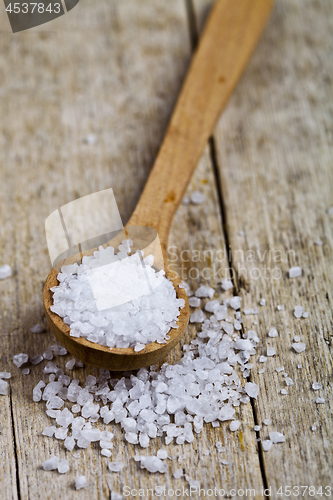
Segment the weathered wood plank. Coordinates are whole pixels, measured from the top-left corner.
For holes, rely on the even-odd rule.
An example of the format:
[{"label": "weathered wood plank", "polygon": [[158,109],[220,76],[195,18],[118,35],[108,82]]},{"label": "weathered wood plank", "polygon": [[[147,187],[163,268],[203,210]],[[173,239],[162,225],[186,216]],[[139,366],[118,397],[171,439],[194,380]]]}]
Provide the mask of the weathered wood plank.
[{"label": "weathered wood plank", "polygon": [[[332,95],[330,83],[332,68],[331,50],[332,4],[328,2],[288,2],[279,0],[265,33],[244,76],[219,123],[214,137],[226,216],[227,232],[232,252],[232,262],[238,294],[242,296],[245,307],[257,307],[261,298],[266,298],[267,306],[260,308],[259,316],[246,316],[245,327],[252,327],[257,317],[263,345],[275,347],[278,355],[268,360],[265,373],[260,375],[257,371],[265,365],[257,362],[253,371],[253,380],[260,385],[260,396],[255,406],[258,423],[269,417],[273,424],[260,430],[260,437],[266,440],[269,430],[278,430],[286,435],[286,444],[273,446],[269,452],[262,454],[267,484],[272,487],[272,499],[280,486],[314,486],[318,488],[330,485],[333,459],[332,448],[332,405],[331,388],[332,366],[332,315],[331,302],[333,278],[332,270],[332,217],[327,211],[332,204],[332,138],[329,127],[332,111]],[[293,381],[285,397],[279,391],[286,387],[282,373],[276,373],[275,368],[282,365]],[[305,353],[297,354],[290,347],[296,334],[308,345]],[[300,265],[303,269],[303,277],[289,280],[287,272],[292,265]],[[302,305],[310,314],[308,319],[296,319],[293,315],[294,305]],[[194,0],[199,21],[208,1]],[[272,326],[278,329],[280,337],[271,339],[266,335]],[[321,382],[323,389],[315,392],[311,388],[313,382]],[[326,399],[325,405],[315,405],[318,395]],[[277,311],[277,304],[284,304],[284,311]],[[309,491],[305,491],[304,498],[311,498]],[[315,422],[318,430],[310,431]],[[320,238],[324,245],[315,245]]]}]

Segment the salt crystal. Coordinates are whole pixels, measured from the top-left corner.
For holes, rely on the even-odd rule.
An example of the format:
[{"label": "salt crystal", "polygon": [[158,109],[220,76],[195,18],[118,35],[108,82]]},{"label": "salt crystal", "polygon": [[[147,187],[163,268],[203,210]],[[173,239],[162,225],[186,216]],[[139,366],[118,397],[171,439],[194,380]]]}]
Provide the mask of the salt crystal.
[{"label": "salt crystal", "polygon": [[249,309],[244,309],[243,312],[245,315],[255,315],[259,313],[259,312],[258,308],[247,308]]},{"label": "salt crystal", "polygon": [[277,443],[281,443],[286,441],[285,437],[282,433],[275,431],[271,432],[269,432],[269,436],[272,443],[276,444]]},{"label": "salt crystal", "polygon": [[265,372],[265,368],[263,368],[258,371],[259,374],[263,374]]},{"label": "salt crystal", "polygon": [[247,382],[245,385],[245,392],[247,393],[249,397],[254,398],[256,399],[259,391],[259,386],[256,384],[251,382]]},{"label": "salt crystal", "polygon": [[300,340],[301,340],[299,336],[295,336],[294,338],[294,342],[300,342]]},{"label": "salt crystal", "polygon": [[65,459],[61,459],[58,464],[58,466],[57,468],[59,473],[63,474],[68,472],[69,470],[69,464],[67,460]]},{"label": "salt crystal", "polygon": [[321,386],[323,385],[317,382],[314,382],[312,385],[312,389],[314,390],[318,390],[322,389],[323,386]]},{"label": "salt crystal", "polygon": [[56,429],[54,434],[55,438],[59,439],[60,440],[64,440],[67,436],[68,430],[69,429],[60,427]]},{"label": "salt crystal", "polygon": [[7,395],[8,393],[8,384],[5,380],[1,379],[0,380],[0,395]]},{"label": "salt crystal", "polygon": [[201,302],[200,298],[196,297],[190,297],[188,300],[190,306],[193,307],[199,307],[201,303]]},{"label": "salt crystal", "polygon": [[83,489],[81,488],[86,488],[88,485],[85,475],[84,477],[83,475],[81,476],[76,477],[75,482],[75,486],[76,490]]},{"label": "salt crystal", "polygon": [[296,266],[289,269],[289,278],[293,278],[300,277],[302,275],[302,271],[301,267],[297,266]]},{"label": "salt crystal", "polygon": [[316,431],[317,429],[316,423],[315,425],[314,423],[311,427],[312,432],[313,431]]},{"label": "salt crystal", "polygon": [[323,242],[320,238],[316,240],[315,243],[316,245],[321,246],[323,245]]},{"label": "salt crystal", "polygon": [[276,349],[273,347],[267,347],[267,356],[269,356],[270,357],[275,355],[276,353]]},{"label": "salt crystal", "polygon": [[261,306],[265,306],[266,304],[266,299],[264,298],[262,298],[259,303]]},{"label": "salt crystal", "polygon": [[198,204],[202,204],[206,200],[206,196],[201,192],[199,191],[195,191],[190,194],[190,198],[192,203],[197,205]]},{"label": "salt crystal", "polygon": [[297,367],[299,369],[303,368],[302,367],[302,364],[298,364]]},{"label": "salt crystal", "polygon": [[201,286],[196,290],[195,295],[196,297],[201,298],[209,297],[211,300],[214,295],[215,291],[213,288],[206,286],[202,285],[204,286]]},{"label": "salt crystal", "polygon": [[75,367],[79,368],[83,368],[84,367],[84,363],[80,361],[76,361],[75,366]]},{"label": "salt crystal", "polygon": [[73,437],[67,436],[64,442],[64,447],[70,451],[72,451],[74,449],[75,445],[75,439]]},{"label": "salt crystal", "polygon": [[11,373],[7,372],[0,372],[0,379],[7,379],[11,378]]},{"label": "salt crystal", "polygon": [[189,483],[191,490],[199,490],[200,488],[200,483],[201,485],[200,481],[196,480],[189,480]]},{"label": "salt crystal", "polygon": [[241,306],[241,302],[242,298],[238,296],[233,296],[229,301],[229,306],[236,310],[240,308]]},{"label": "salt crystal", "polygon": [[41,333],[45,331],[45,330],[44,326],[40,324],[37,324],[31,328],[30,331],[33,333]]},{"label": "salt crystal", "polygon": [[43,470],[49,471],[58,469],[59,461],[58,457],[54,456],[49,459],[43,462],[42,461],[42,466]]},{"label": "salt crystal", "polygon": [[12,276],[12,270],[11,266],[6,264],[7,265],[4,265],[0,266],[0,280],[3,280]]},{"label": "salt crystal", "polygon": [[285,395],[289,394],[288,393],[286,389],[281,389],[281,394]]},{"label": "salt crystal", "polygon": [[43,361],[43,359],[44,359],[42,355],[36,355],[36,356],[30,359],[31,363],[34,365],[36,365]]},{"label": "salt crystal", "polygon": [[333,215],[333,207],[329,207],[331,208],[328,208],[327,212],[329,215]]},{"label": "salt crystal", "polygon": [[206,318],[206,316],[205,315],[201,309],[197,310],[190,315],[190,322],[193,323],[202,323]]},{"label": "salt crystal", "polygon": [[157,457],[153,456],[141,456],[140,459],[141,464],[141,468],[146,468],[149,472],[154,473],[159,472],[164,474],[167,470],[167,465],[161,460]]},{"label": "salt crystal", "polygon": [[157,457],[162,460],[167,458],[168,456],[168,454],[166,450],[162,449],[161,449],[157,451]]},{"label": "salt crystal", "polygon": [[277,367],[276,370],[277,373],[279,373],[283,371],[284,371],[284,366],[280,366],[282,367]]},{"label": "salt crystal", "polygon": [[303,312],[302,316],[303,318],[307,318],[309,316],[309,312]]},{"label": "salt crystal", "polygon": [[42,435],[49,437],[53,437],[54,433],[56,429],[56,427],[55,426],[52,426],[45,428],[42,433]]},{"label": "salt crystal", "polygon": [[237,431],[240,427],[240,421],[236,420],[230,423],[229,427],[232,432]]},{"label": "salt crystal", "polygon": [[40,381],[35,387],[33,390],[33,401],[36,402],[40,401],[42,396],[41,389],[45,387],[45,385],[44,381]]},{"label": "salt crystal", "polygon": [[97,140],[97,136],[95,134],[91,133],[90,132],[83,140],[83,142],[88,145],[93,145],[95,144]]},{"label": "salt crystal", "polygon": [[284,305],[277,305],[277,310],[281,311],[284,310]]},{"label": "salt crystal", "polygon": [[135,345],[134,350],[135,352],[139,352],[143,350],[146,347],[145,344],[141,344],[139,343]]},{"label": "salt crystal", "polygon": [[121,494],[117,492],[111,491],[111,493],[110,500],[123,500],[123,495],[121,495]]},{"label": "salt crystal", "polygon": [[66,369],[71,370],[73,370],[74,367],[76,362],[75,358],[71,359],[73,360],[68,361],[65,365]]},{"label": "salt crystal", "polygon": [[272,328],[272,330],[271,328],[268,334],[269,337],[273,338],[278,336],[278,332],[277,332],[276,328]]},{"label": "salt crystal", "polygon": [[264,422],[265,425],[267,426],[271,424],[271,420],[269,419],[265,419]]},{"label": "salt crystal", "polygon": [[118,472],[122,470],[124,466],[123,462],[109,462],[108,465],[108,469],[113,472]]},{"label": "salt crystal", "polygon": [[101,451],[101,455],[106,457],[109,458],[111,457],[111,451],[109,449],[103,448]]},{"label": "salt crystal", "polygon": [[185,196],[182,201],[182,204],[186,206],[187,204],[188,206],[190,202],[190,198],[187,196]]},{"label": "salt crystal", "polygon": [[52,373],[56,373],[60,370],[59,369],[53,362],[49,361],[44,368],[43,372],[47,374]]},{"label": "salt crystal", "polygon": [[221,459],[220,462],[222,465],[229,465],[229,462],[227,460],[223,459]]},{"label": "salt crystal", "polygon": [[180,478],[181,476],[182,478],[183,473],[183,469],[179,468],[181,469],[177,469],[173,474],[173,477],[176,479]]},{"label": "salt crystal", "polygon": [[300,343],[300,342],[298,343],[293,343],[292,346],[297,353],[301,353],[301,352],[305,351],[306,347],[306,344],[304,343]]},{"label": "salt crystal", "polygon": [[297,318],[301,318],[304,312],[304,308],[301,306],[295,306],[294,311],[294,316]]},{"label": "salt crystal", "polygon": [[28,355],[23,353],[19,353],[21,354],[14,355],[13,359],[13,363],[19,368],[29,360]]},{"label": "salt crystal", "polygon": [[315,401],[316,404],[323,404],[325,403],[325,399],[323,398],[318,397]]},{"label": "salt crystal", "polygon": [[261,357],[260,355],[259,362],[263,363],[267,362],[267,357],[262,355]]},{"label": "salt crystal", "polygon": [[231,281],[227,279],[223,279],[221,282],[221,286],[223,290],[227,291],[232,288],[233,288],[233,284],[232,281]]},{"label": "salt crystal", "polygon": [[293,385],[293,381],[290,377],[286,377],[285,381],[287,386]]},{"label": "salt crystal", "polygon": [[261,427],[260,425],[256,425],[255,424],[254,429],[256,432],[260,431]]},{"label": "salt crystal", "polygon": [[51,352],[52,350],[54,354],[59,355],[65,355],[67,354],[67,350],[62,346],[58,345],[51,345],[49,349]]},{"label": "salt crystal", "polygon": [[262,440],[262,445],[265,452],[269,451],[272,445],[272,441],[268,440],[264,440],[263,442]]},{"label": "salt crystal", "polygon": [[26,368],[22,369],[22,374],[24,375],[28,375],[30,373],[30,369],[29,368]]}]

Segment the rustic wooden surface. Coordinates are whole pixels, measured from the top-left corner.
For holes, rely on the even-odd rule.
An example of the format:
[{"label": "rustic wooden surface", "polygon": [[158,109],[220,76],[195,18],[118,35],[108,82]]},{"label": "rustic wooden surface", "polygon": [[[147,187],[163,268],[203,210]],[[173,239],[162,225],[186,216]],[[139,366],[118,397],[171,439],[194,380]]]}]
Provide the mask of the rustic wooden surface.
[{"label": "rustic wooden surface", "polygon": [[[3,465],[0,471],[0,490],[4,499],[109,498],[109,490],[121,491],[122,487],[186,486],[184,479],[173,480],[172,472],[181,466],[205,488],[256,488],[255,498],[262,498],[261,488],[271,486],[274,500],[278,486],[327,486],[331,480],[332,458],[332,269],[333,220],[327,209],[333,205],[331,52],[332,4],[328,1],[278,0],[270,22],[244,76],[229,103],[190,183],[189,190],[200,189],[208,196],[205,206],[181,206],[175,216],[169,242],[178,257],[174,267],[196,287],[210,271],[210,284],[228,273],[229,263],[216,252],[230,248],[236,289],[247,307],[257,307],[262,296],[268,301],[257,316],[246,316],[246,326],[257,328],[262,340],[259,354],[265,354],[266,345],[276,346],[277,356],[267,361],[265,374],[257,374],[262,365],[255,356],[252,379],[261,386],[257,404],[241,407],[242,431],[231,434],[226,425],[214,429],[208,424],[191,445],[169,446],[170,456],[186,455],[180,465],[174,457],[166,475],[152,475],[140,470],[131,458],[136,452],[135,447],[124,443],[118,425],[113,426],[115,446],[112,459],[122,459],[127,465],[120,474],[107,472],[107,460],[93,447],[81,451],[77,460],[64,450],[62,443],[40,435],[50,423],[41,404],[32,403],[32,388],[43,377],[43,362],[24,377],[12,363],[12,355],[22,351],[34,356],[54,342],[50,332],[34,335],[28,330],[38,322],[43,322],[42,287],[50,268],[43,227],[46,217],[56,208],[76,198],[112,186],[124,221],[128,220],[139,197],[159,147],[190,59],[193,45],[210,6],[210,0],[183,1],[87,0],[62,18],[28,32],[11,35],[4,13],[1,17],[0,102],[2,118],[0,140],[0,236],[1,262],[13,265],[15,277],[0,282],[1,326],[2,349],[0,369],[12,372],[10,397],[0,396],[0,454]],[[287,441],[263,452],[252,429],[255,423],[261,424],[266,417],[273,422],[258,433],[265,440],[270,429],[285,433]],[[71,472],[65,475],[41,470],[41,462],[54,454],[70,459]],[[282,374],[274,371],[281,364],[294,382],[285,397],[279,393],[284,384]],[[77,474],[87,474],[89,488],[76,493],[72,484]],[[298,355],[290,350],[294,335],[300,335],[307,345],[306,351]],[[218,439],[226,445],[229,465],[222,465],[214,444]],[[297,303],[310,312],[309,318],[296,320],[291,312]],[[287,270],[291,265],[301,265],[303,277],[289,281]],[[280,279],[268,279],[264,267],[281,269]],[[95,146],[83,142],[89,132],[97,135]],[[162,444],[158,438],[144,454],[153,454]],[[280,336],[270,340],[266,334],[275,325]],[[323,390],[314,392],[310,386],[315,381],[323,383]],[[87,369],[74,372],[79,378],[96,370]],[[326,399],[325,405],[316,405],[313,400],[320,395]],[[196,334],[193,326],[188,331],[187,340]],[[307,493],[302,498],[323,498]],[[277,311],[277,304],[284,304],[284,311]],[[279,250],[281,261],[272,260]],[[56,360],[62,367],[67,359]],[[309,430],[315,422],[318,431]],[[181,356],[178,347],[173,357]],[[209,448],[210,456],[201,454]],[[321,237],[322,247],[315,243]]]}]

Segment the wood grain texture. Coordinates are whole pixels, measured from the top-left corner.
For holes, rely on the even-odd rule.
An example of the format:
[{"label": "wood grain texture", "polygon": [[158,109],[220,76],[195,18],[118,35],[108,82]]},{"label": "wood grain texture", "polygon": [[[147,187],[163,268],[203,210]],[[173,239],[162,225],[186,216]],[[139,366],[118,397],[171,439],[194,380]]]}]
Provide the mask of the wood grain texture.
[{"label": "wood grain texture", "polygon": [[[281,1],[277,3],[264,35],[244,76],[219,122],[214,138],[226,223],[226,231],[230,243],[236,290],[242,297],[245,307],[258,307],[260,298],[266,298],[267,306],[261,307],[259,316],[246,316],[245,327],[251,327],[258,319],[262,342],[262,355],[268,346],[276,347],[277,355],[265,364],[256,362],[252,378],[260,387],[260,396],[255,405],[256,420],[260,424],[269,417],[273,424],[260,430],[260,438],[267,439],[269,430],[278,430],[286,435],[286,445],[274,445],[269,452],[262,454],[266,484],[272,487],[272,499],[280,486],[313,485],[317,489],[330,485],[333,464],[332,441],[332,308],[333,275],[332,258],[332,215],[327,214],[333,200],[332,179],[333,142],[330,127],[332,120],[332,38],[332,4],[328,2]],[[308,345],[304,353],[296,355],[291,346],[296,334]],[[274,370],[282,365],[293,381],[285,397],[279,393],[286,386],[283,375]],[[198,26],[210,2],[195,0]],[[288,268],[297,264],[303,268],[302,278],[288,279]],[[293,314],[295,305],[301,305],[310,313],[308,319],[296,319]],[[275,326],[279,332],[279,338],[268,338],[268,330]],[[321,382],[323,389],[316,392],[312,390],[312,382]],[[325,398],[326,403],[320,406],[314,402],[318,396]],[[267,369],[263,375],[257,373],[264,365]],[[277,311],[278,304],[284,304],[284,311]],[[306,498],[311,498],[310,492],[303,490]],[[313,424],[317,425],[317,431],[310,431]],[[315,244],[322,239],[323,245]]]},{"label": "wood grain texture", "polygon": [[[100,457],[99,450],[93,446],[80,452],[80,458],[76,459],[64,449],[62,443],[41,435],[42,430],[53,422],[45,415],[43,404],[32,403],[32,389],[40,379],[47,380],[42,370],[45,363],[32,368],[29,376],[24,376],[11,363],[12,355],[25,351],[30,357],[43,352],[55,341],[49,329],[45,334],[32,334],[29,329],[38,322],[46,326],[41,298],[44,281],[50,269],[43,227],[46,217],[58,207],[76,198],[112,186],[124,221],[128,220],[136,204],[156,155],[191,56],[190,38],[185,3],[178,0],[169,1],[168,5],[152,0],[143,3],[115,1],[85,2],[59,23],[10,37],[1,37],[2,65],[1,115],[7,118],[2,124],[0,159],[1,163],[0,204],[3,223],[0,228],[2,262],[11,264],[15,271],[13,278],[0,282],[2,313],[3,354],[13,374],[11,399],[16,446],[20,499],[69,499],[107,499],[111,490],[120,491],[123,486],[150,488],[160,485],[187,486],[183,479],[174,480],[172,473],[181,466],[192,479],[199,479],[204,486],[231,488],[242,484],[259,488],[262,484],[251,407],[242,407],[243,432],[231,435],[226,425],[214,429],[208,424],[191,446],[168,446],[173,459],[165,476],[151,475],[139,469],[132,458],[138,449],[124,442],[118,425],[112,427],[115,445],[112,460],[122,460],[127,465],[120,474],[107,472],[108,459]],[[207,206],[179,208],[170,237],[180,256],[181,249],[207,251],[225,247],[211,166],[207,151],[188,189],[202,188],[209,195]],[[6,415],[7,428],[2,445],[10,459],[1,484],[5,498],[16,498],[14,448],[10,419]],[[40,463],[53,455],[69,459],[71,469],[67,475],[43,471]],[[196,267],[201,270],[201,277],[193,280],[193,286],[204,282],[204,268],[213,268],[213,260],[184,262],[184,268]],[[72,486],[78,474],[87,474],[89,487],[77,494]],[[88,373],[98,375],[97,369],[76,370],[73,375],[82,381]],[[157,438],[145,454],[154,454],[164,444]],[[89,132],[97,135],[96,145],[88,145],[83,141]],[[218,454],[214,444],[219,440],[227,447],[227,453]],[[69,358],[58,358],[54,360],[62,369]],[[179,345],[169,360],[179,359],[181,351]],[[185,340],[196,335],[192,325]],[[182,272],[182,262],[175,262],[175,268]],[[221,458],[229,460],[230,466],[221,464]],[[208,448],[210,456],[203,454]]]}]

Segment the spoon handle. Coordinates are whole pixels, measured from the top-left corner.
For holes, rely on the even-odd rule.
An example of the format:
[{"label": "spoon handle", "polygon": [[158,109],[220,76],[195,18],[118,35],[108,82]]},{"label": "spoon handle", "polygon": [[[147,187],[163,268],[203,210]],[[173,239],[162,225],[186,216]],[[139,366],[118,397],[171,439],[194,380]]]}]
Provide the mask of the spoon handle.
[{"label": "spoon handle", "polygon": [[258,40],[273,5],[273,0],[217,0],[208,19],[197,50],[194,56],[160,150],[141,197],[128,225],[149,226],[157,230],[162,246],[166,246],[170,226],[173,215],[183,196],[194,169],[198,162],[209,137],[220,114],[239,78]]}]

